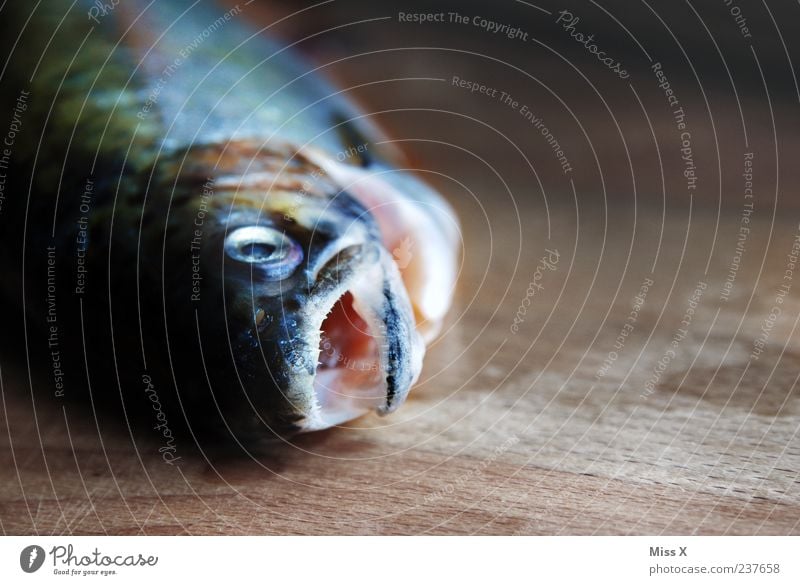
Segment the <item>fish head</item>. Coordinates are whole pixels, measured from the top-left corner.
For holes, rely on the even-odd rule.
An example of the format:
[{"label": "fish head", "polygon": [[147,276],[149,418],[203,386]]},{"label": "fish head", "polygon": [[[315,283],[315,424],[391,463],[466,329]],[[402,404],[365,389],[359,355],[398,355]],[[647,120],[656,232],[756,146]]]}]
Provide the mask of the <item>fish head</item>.
[{"label": "fish head", "polygon": [[342,424],[371,411],[386,415],[400,406],[420,374],[425,345],[415,327],[415,315],[394,257],[383,245],[375,219],[357,199],[334,185],[319,168],[304,161],[291,172],[238,175],[232,185],[226,185],[224,177],[216,182],[215,190],[234,187],[225,219],[220,221],[220,241],[228,330],[238,374],[250,404],[252,416],[278,432],[318,430]]}]

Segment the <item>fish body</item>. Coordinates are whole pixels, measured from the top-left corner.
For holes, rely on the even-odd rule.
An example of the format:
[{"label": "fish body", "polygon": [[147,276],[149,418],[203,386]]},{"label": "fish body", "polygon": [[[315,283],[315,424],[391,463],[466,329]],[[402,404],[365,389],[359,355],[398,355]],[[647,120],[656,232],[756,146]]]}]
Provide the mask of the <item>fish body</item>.
[{"label": "fish body", "polygon": [[347,99],[287,49],[247,25],[243,8],[222,9],[211,2],[127,1],[99,10],[97,3],[56,1],[34,6],[5,6],[3,20],[13,31],[1,41],[8,64],[1,80],[5,112],[24,96],[24,113],[8,159],[10,200],[0,211],[3,238],[4,296],[24,309],[24,333],[44,344],[36,328],[48,329],[47,349],[71,356],[61,385],[93,387],[92,377],[102,370],[125,401],[142,379],[151,380],[199,427],[205,415],[235,435],[320,430],[371,412],[389,413],[402,403],[419,376],[426,343],[436,335],[452,299],[458,252],[458,225],[450,206],[420,179],[378,155],[383,137]]}]

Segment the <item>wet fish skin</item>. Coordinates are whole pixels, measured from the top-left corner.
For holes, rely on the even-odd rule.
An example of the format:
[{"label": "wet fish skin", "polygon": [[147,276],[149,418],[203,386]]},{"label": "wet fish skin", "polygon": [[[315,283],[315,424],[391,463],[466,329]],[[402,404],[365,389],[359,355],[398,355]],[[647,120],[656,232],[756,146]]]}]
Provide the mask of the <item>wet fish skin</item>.
[{"label": "wet fish skin", "polygon": [[[351,133],[336,130],[357,125],[356,136],[376,136],[368,125],[349,122],[356,112],[289,54],[206,1],[187,12],[185,3],[159,1],[157,11],[144,2],[127,0],[97,23],[86,18],[87,3],[54,2],[29,18],[31,6],[5,8],[4,20],[23,31],[1,82],[5,101],[23,86],[32,96],[23,131],[13,149],[13,201],[0,216],[3,238],[2,263],[17,279],[6,280],[2,293],[26,311],[26,332],[46,323],[47,309],[27,300],[48,287],[48,246],[57,249],[58,344],[73,366],[66,379],[72,388],[89,387],[94,374],[129,407],[139,403],[139,378],[146,373],[190,426],[219,428],[236,436],[321,429],[357,416],[365,408],[387,413],[401,404],[418,375],[424,349],[403,277],[388,251],[385,230],[362,199],[348,190],[345,178],[371,170],[337,160],[336,153],[352,150]],[[363,312],[383,341],[380,358],[385,387],[381,401],[372,396],[323,416],[314,382],[324,320],[334,304],[352,289]],[[238,229],[254,227],[286,235],[302,252],[302,262],[285,278],[271,278],[256,264],[242,263],[226,253],[226,243]],[[86,292],[76,293],[76,245],[82,217],[87,226]],[[437,197],[420,182],[404,177],[400,189],[416,191],[427,202]],[[90,210],[84,214],[81,205],[88,185],[92,185]],[[193,43],[214,25],[213,41]],[[11,54],[13,34],[2,40],[4,54]],[[346,251],[346,266],[330,262]],[[173,58],[193,47],[176,68]],[[83,355],[87,338],[92,351]]]}]

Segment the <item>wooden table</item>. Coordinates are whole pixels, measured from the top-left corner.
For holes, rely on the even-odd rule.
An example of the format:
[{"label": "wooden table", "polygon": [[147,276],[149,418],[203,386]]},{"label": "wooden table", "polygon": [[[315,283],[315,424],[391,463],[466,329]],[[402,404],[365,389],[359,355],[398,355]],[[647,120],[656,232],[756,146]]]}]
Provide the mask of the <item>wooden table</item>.
[{"label": "wooden table", "polygon": [[[644,238],[626,266],[631,234],[619,226],[605,236],[588,226],[574,248],[575,215],[558,209],[550,216],[555,241],[547,245],[544,235],[527,239],[515,277],[515,230],[497,228],[490,256],[480,219],[465,221],[466,251],[458,302],[445,335],[431,348],[421,383],[404,409],[389,418],[367,417],[348,427],[307,436],[254,457],[222,458],[184,450],[177,466],[165,465],[153,445],[133,444],[125,431],[89,420],[66,418],[58,405],[33,405],[22,390],[26,376],[17,365],[3,362],[2,470],[0,474],[0,518],[4,533],[218,534],[429,533],[607,534],[660,533],[782,534],[800,532],[800,444],[797,439],[800,402],[796,385],[800,362],[794,329],[800,314],[797,295],[789,297],[764,353],[744,371],[755,338],[770,310],[785,259],[769,256],[753,300],[751,273],[740,272],[731,301],[721,304],[717,260],[706,278],[703,254],[662,255],[651,276],[653,238]],[[558,249],[560,261],[544,275],[516,335],[509,329],[545,246]],[[684,341],[668,354],[698,281],[708,283]],[[623,348],[608,358],[644,283],[654,280]],[[667,250],[678,250],[687,222],[668,218],[664,229]],[[700,250],[712,219],[700,217],[686,248]],[[773,234],[774,244],[789,249],[797,226],[779,224]],[[515,225],[512,211],[493,209],[492,224]],[[528,217],[527,229],[545,235],[547,219]],[[646,391],[660,360],[670,361],[650,394]],[[637,219],[644,226],[659,226],[659,214],[647,211]],[[755,256],[769,230],[759,229],[749,248]],[[612,365],[601,375],[604,360]]]},{"label": "wooden table", "polygon": [[[414,160],[453,203],[462,218],[465,250],[457,300],[443,336],[430,348],[421,381],[406,406],[388,418],[367,417],[343,428],[305,436],[257,454],[226,455],[192,450],[190,437],[179,437],[179,464],[165,465],[152,442],[133,441],[123,425],[46,403],[31,404],[25,364],[1,356],[2,396],[0,419],[0,531],[9,534],[800,534],[800,393],[796,387],[800,366],[800,273],[794,273],[790,293],[777,305],[788,254],[798,233],[796,151],[792,124],[778,123],[783,164],[776,172],[775,143],[764,96],[755,95],[747,112],[751,142],[746,148],[728,89],[708,90],[715,125],[698,95],[682,95],[692,116],[695,151],[702,162],[701,192],[689,197],[682,172],[678,138],[654,79],[637,80],[638,97],[615,82],[597,86],[620,117],[607,116],[598,98],[573,73],[548,79],[549,63],[525,62],[550,82],[584,125],[580,129],[544,89],[476,56],[440,51],[434,59],[415,53],[374,55],[340,66],[339,77],[353,84],[412,75],[449,79],[454,74],[513,89],[544,117],[568,152],[576,171],[565,177],[550,148],[511,109],[436,81],[364,86],[357,95],[372,109],[424,108],[381,115],[386,126],[407,143]],[[722,292],[737,253],[744,201],[741,169],[747,148],[757,151],[756,209],[727,301]],[[776,305],[782,309],[757,360],[752,358],[761,330]],[[503,131],[502,136],[464,116],[476,116]],[[520,154],[534,163],[535,176]],[[551,263],[536,271],[545,256]]]}]

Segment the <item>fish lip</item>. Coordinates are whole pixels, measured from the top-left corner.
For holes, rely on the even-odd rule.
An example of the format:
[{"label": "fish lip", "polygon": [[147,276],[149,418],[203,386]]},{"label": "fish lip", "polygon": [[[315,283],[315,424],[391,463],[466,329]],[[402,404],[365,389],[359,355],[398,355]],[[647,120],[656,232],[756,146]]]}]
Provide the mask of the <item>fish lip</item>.
[{"label": "fish lip", "polygon": [[[393,260],[381,246],[361,245],[360,253],[351,257],[345,276],[337,284],[322,291],[311,289],[310,303],[304,319],[310,332],[307,346],[308,358],[318,365],[322,350],[320,346],[323,323],[335,306],[348,293],[352,294],[359,315],[367,324],[369,334],[377,340],[379,365],[385,390],[383,402],[340,420],[328,421],[315,385],[319,369],[315,368],[313,375],[305,382],[311,386],[305,392],[311,392],[312,405],[301,426],[302,431],[321,430],[357,418],[371,410],[383,415],[393,412],[403,403],[420,374],[424,344],[415,329],[413,313]],[[317,284],[326,281],[333,271],[342,272],[328,262],[317,272]],[[348,250],[346,245],[338,253]],[[375,289],[378,276],[381,280]]]}]

